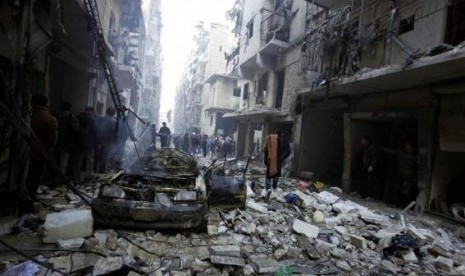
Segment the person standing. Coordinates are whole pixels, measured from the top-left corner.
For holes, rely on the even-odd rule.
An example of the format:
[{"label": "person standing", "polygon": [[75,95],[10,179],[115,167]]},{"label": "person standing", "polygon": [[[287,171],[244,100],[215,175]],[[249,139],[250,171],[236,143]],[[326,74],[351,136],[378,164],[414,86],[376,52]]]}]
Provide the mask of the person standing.
[{"label": "person standing", "polygon": [[73,165],[73,169],[75,174],[79,174],[83,167],[86,173],[93,171],[94,167],[94,160],[95,148],[97,144],[97,132],[95,118],[95,112],[93,107],[87,107],[84,112],[77,115],[77,119],[79,123],[80,129],[79,141],[76,145],[75,149],[75,153],[76,159]]},{"label": "person standing", "polygon": [[385,152],[396,157],[397,161],[397,168],[398,180],[397,185],[393,186],[394,194],[396,197],[396,203],[400,206],[404,206],[414,200],[415,200],[417,167],[418,159],[417,155],[415,153],[415,148],[411,142],[407,141],[404,145],[403,149],[399,150],[394,150],[386,148],[382,148]]},{"label": "person standing", "polygon": [[123,164],[123,158],[126,148],[126,143],[129,137],[132,141],[136,143],[137,139],[134,134],[132,129],[129,125],[126,117],[122,118],[118,119],[117,123],[118,135],[117,135],[113,150],[113,160],[115,161],[115,165],[120,168],[122,168]]},{"label": "person standing", "polygon": [[266,141],[264,151],[265,158],[264,162],[267,167],[266,178],[266,194],[267,198],[274,197],[273,191],[277,191],[278,182],[281,175],[281,171],[282,163],[290,156],[291,152],[289,142],[285,136],[284,132],[280,132],[277,134],[271,134],[266,136]]},{"label": "person standing", "polygon": [[365,198],[371,200],[374,198],[379,198],[382,191],[381,186],[381,179],[380,181],[382,167],[380,164],[380,156],[379,147],[372,143],[371,139],[367,136],[362,136],[361,143],[363,147],[362,168],[362,186],[359,192]]},{"label": "person standing", "polygon": [[158,136],[155,123],[153,123],[152,125],[151,123],[150,129],[151,141],[150,143],[154,150],[155,148],[156,150],[156,146],[157,136]]},{"label": "person standing", "polygon": [[105,173],[107,164],[109,157],[110,151],[117,139],[117,122],[115,116],[116,112],[115,108],[111,107],[106,110],[106,116],[99,118],[98,123],[98,145],[96,165],[98,173]]},{"label": "person standing", "polygon": [[[57,117],[58,127],[58,135],[56,147],[56,151],[58,163],[60,169],[62,174],[65,175],[68,171],[70,169],[70,165],[73,161],[74,156],[72,156],[77,142],[79,144],[79,123],[76,117],[72,113],[72,104],[66,101],[62,103],[60,112]],[[71,172],[74,177],[74,172],[71,167]]]},{"label": "person standing", "polygon": [[164,122],[163,121],[162,126],[159,131],[159,133],[161,145],[162,148],[166,148],[169,147],[170,138],[171,132],[169,128],[167,126],[166,122]]},{"label": "person standing", "polygon": [[33,203],[36,199],[36,193],[37,189],[42,183],[46,170],[47,163],[53,148],[56,144],[58,139],[58,123],[56,118],[49,113],[48,106],[49,101],[47,96],[40,94],[33,94],[31,101],[32,108],[31,121],[31,127],[33,132],[38,139],[39,146],[42,153],[37,152],[33,150],[31,153],[29,167],[28,175],[26,179],[25,196],[24,201],[20,206],[20,213],[29,213],[33,212]]},{"label": "person standing", "polygon": [[208,154],[208,150],[209,138],[208,136],[204,134],[201,142],[202,150],[203,157],[206,158],[207,154]]},{"label": "person standing", "polygon": [[190,144],[189,137],[188,133],[185,133],[183,138],[182,141],[182,149],[185,153],[189,153],[190,151]]}]

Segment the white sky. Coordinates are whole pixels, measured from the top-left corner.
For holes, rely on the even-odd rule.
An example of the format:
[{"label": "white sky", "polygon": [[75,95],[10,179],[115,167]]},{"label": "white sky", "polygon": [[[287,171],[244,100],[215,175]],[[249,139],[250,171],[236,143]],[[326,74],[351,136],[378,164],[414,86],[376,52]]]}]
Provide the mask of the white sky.
[{"label": "white sky", "polygon": [[163,69],[161,103],[161,115],[174,107],[176,88],[180,80],[182,72],[194,43],[192,39],[195,33],[195,26],[199,21],[220,23],[226,21],[225,17],[226,11],[232,8],[234,0],[162,0],[162,20],[163,24],[162,35],[162,53],[164,61]]}]

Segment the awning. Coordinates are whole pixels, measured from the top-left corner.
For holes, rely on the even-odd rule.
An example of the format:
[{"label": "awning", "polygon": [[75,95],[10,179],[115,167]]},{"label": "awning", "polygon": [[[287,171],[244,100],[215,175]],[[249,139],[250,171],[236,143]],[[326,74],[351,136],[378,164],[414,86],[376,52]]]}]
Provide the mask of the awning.
[{"label": "awning", "polygon": [[234,109],[226,107],[216,106],[207,106],[205,109],[205,111],[210,112],[224,112],[222,113],[230,112],[234,112]]},{"label": "awning", "polygon": [[[329,90],[329,97],[359,95],[373,93],[379,93],[409,89],[429,85],[440,84],[450,80],[465,76],[465,49],[453,50],[436,56],[423,58],[415,62],[410,66],[405,69],[398,65],[375,69],[362,74],[357,74],[340,80],[333,80]],[[309,88],[302,89],[297,93],[308,96],[312,99],[322,99],[326,97],[326,87],[323,87],[313,91]]]},{"label": "awning", "polygon": [[245,111],[241,112],[227,113],[223,115],[223,118],[231,118],[249,120],[258,121],[262,121],[266,119],[267,118],[280,117],[284,117],[288,115],[288,113],[275,109],[265,109],[261,110],[255,110]]},{"label": "awning", "polygon": [[205,82],[211,84],[218,80],[220,78],[235,80],[237,79],[236,77],[223,74],[213,73],[213,74],[209,76]]}]

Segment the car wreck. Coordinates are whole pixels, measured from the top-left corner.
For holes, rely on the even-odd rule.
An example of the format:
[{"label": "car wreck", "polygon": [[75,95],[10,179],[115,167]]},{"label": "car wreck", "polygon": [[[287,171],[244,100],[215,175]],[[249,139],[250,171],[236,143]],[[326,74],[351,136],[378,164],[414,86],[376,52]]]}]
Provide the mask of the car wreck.
[{"label": "car wreck", "polygon": [[130,167],[129,172],[121,172],[105,183],[100,187],[97,198],[93,201],[93,214],[95,223],[99,226],[120,228],[159,229],[191,229],[206,226],[210,206],[235,207],[242,207],[245,203],[246,195],[245,172],[241,177],[234,174],[238,171],[230,168],[236,161],[231,160],[218,164],[213,164],[207,168],[200,169],[197,161],[194,156],[172,149],[158,149],[144,156]]}]

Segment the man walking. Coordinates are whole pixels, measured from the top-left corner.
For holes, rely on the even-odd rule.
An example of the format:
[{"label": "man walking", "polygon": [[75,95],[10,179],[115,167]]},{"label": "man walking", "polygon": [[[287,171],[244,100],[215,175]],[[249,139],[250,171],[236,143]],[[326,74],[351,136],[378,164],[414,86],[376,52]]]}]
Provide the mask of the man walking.
[{"label": "man walking", "polygon": [[24,201],[20,208],[20,213],[28,213],[33,212],[33,201],[35,201],[37,188],[41,185],[45,174],[47,161],[53,148],[57,142],[58,124],[56,118],[49,113],[48,106],[48,99],[45,95],[39,94],[34,94],[31,100],[32,108],[31,123],[31,127],[35,135],[38,139],[39,145],[43,154],[33,151],[31,153],[28,175],[26,181],[26,188]]},{"label": "man walking", "polygon": [[73,170],[75,174],[79,174],[83,167],[85,172],[89,172],[93,171],[94,167],[94,159],[95,149],[97,145],[97,133],[94,108],[92,107],[87,107],[84,112],[77,115],[77,118],[79,122],[80,128],[79,142],[76,144],[75,153],[76,159],[73,164]]},{"label": "man walking", "polygon": [[169,143],[171,132],[169,128],[167,126],[166,122],[164,122],[163,121],[162,126],[159,131],[159,133],[161,145],[162,148],[166,148],[169,147]]},{"label": "man walking", "polygon": [[[57,117],[58,125],[58,135],[56,149],[57,158],[58,164],[62,173],[65,174],[67,173],[70,166],[70,162],[75,146],[78,141],[79,129],[79,124],[77,119],[72,113],[72,104],[69,102],[63,102],[61,106],[61,110]],[[71,170],[73,176],[75,176],[73,170]]]},{"label": "man walking", "polygon": [[97,173],[105,173],[110,151],[117,139],[117,122],[115,117],[116,111],[113,107],[109,107],[106,112],[106,116],[99,118],[98,123],[98,145],[99,143],[97,154]]},{"label": "man walking", "polygon": [[291,152],[289,143],[283,131],[277,134],[271,134],[266,136],[266,142],[264,150],[265,160],[265,165],[267,166],[266,181],[266,192],[267,200],[274,196],[273,191],[276,191],[279,179],[281,175],[281,167],[283,162],[290,156]]}]

